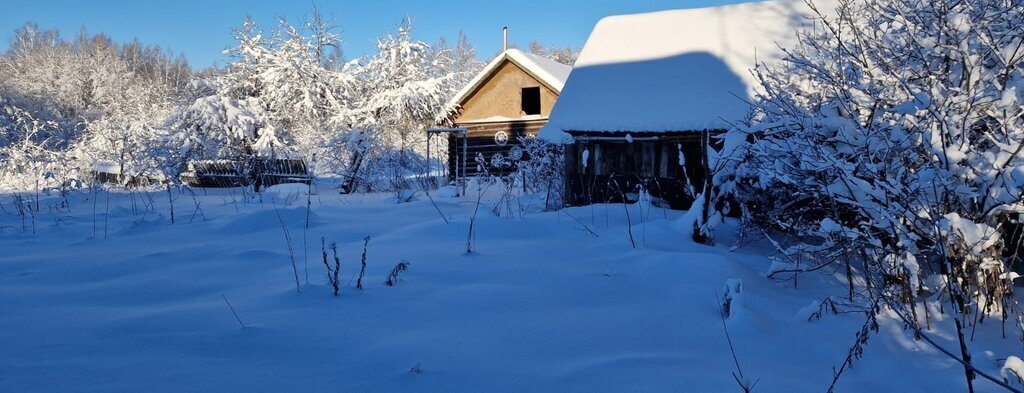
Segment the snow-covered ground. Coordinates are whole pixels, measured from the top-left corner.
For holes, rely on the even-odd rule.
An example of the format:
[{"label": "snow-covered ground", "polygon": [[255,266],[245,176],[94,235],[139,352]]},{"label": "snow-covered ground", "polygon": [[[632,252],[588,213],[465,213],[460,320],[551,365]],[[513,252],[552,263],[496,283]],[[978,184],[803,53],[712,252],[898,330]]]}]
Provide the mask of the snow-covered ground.
[{"label": "snow-covered ground", "polygon": [[[629,206],[637,249],[631,248],[623,205],[602,205],[541,213],[534,202],[523,216],[499,217],[490,212],[495,198],[486,198],[479,214],[475,253],[466,255],[467,228],[476,197],[435,197],[437,208],[422,195],[411,203],[395,204],[389,195],[337,195],[321,184],[321,193],[312,197],[311,228],[303,232],[307,203],[301,187],[283,186],[249,199],[238,190],[198,190],[201,215],[189,193],[173,192],[176,223],[170,224],[167,192],[144,195],[119,192],[107,193],[71,195],[69,210],[55,211],[62,198],[42,196],[34,230],[15,213],[12,194],[1,195],[0,274],[0,391],[166,391],[253,392],[257,391],[564,392],[739,392],[716,298],[730,279],[742,279],[743,294],[727,324],[743,371],[760,392],[824,392],[864,320],[859,314],[831,315],[807,322],[807,305],[829,294],[841,296],[845,289],[826,275],[803,275],[797,288],[764,278],[770,264],[757,244],[729,251],[735,240],[723,235],[717,248],[694,245],[675,229],[680,212]],[[965,391],[962,368],[904,331],[901,324],[882,318],[880,333],[872,336],[863,359],[842,377],[838,391]],[[1024,352],[1009,325],[1009,339],[970,342],[977,366],[997,376],[1005,358]],[[332,297],[320,255],[320,236],[338,244],[343,286],[340,297]],[[364,291],[354,289],[364,237],[370,235]],[[292,237],[301,289],[298,293],[279,213]],[[956,346],[947,321],[936,321],[933,335],[950,349]],[[410,264],[394,288],[382,283],[400,260]],[[980,324],[978,337],[998,337],[998,323]],[[241,328],[222,296],[228,299],[247,328]],[[978,391],[997,391],[994,385],[979,380]]]}]

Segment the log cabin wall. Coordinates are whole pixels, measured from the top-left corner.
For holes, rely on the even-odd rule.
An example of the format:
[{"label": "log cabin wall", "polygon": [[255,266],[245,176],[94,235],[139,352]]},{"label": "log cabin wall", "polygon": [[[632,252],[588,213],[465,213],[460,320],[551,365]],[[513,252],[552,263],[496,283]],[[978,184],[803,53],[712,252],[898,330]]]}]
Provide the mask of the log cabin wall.
[{"label": "log cabin wall", "polygon": [[[480,172],[475,158],[479,152],[489,165],[494,154],[501,153],[507,157],[512,148],[520,145],[520,138],[535,136],[540,129],[547,123],[546,119],[530,121],[513,121],[463,124],[459,126],[467,128],[466,151],[466,162],[462,163],[463,141],[461,136],[449,135],[448,151],[456,154],[449,154],[449,174],[465,173],[467,177],[477,176]],[[488,166],[485,170],[492,175],[507,175],[510,171]],[[464,172],[461,165],[465,165]]]}]

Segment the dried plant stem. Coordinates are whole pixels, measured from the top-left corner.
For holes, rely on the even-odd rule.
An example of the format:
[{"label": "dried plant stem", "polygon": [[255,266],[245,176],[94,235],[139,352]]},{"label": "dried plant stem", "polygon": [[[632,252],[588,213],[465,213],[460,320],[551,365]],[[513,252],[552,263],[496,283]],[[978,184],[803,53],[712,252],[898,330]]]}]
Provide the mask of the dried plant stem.
[{"label": "dried plant stem", "polygon": [[230,310],[242,328],[245,329],[246,327],[231,304],[228,300],[224,294],[222,294],[222,297],[228,306]]},{"label": "dried plant stem", "polygon": [[289,231],[275,203],[275,211],[283,232],[291,264],[293,271],[297,293],[300,292],[300,281],[296,264],[291,236]]},{"label": "dried plant stem", "polygon": [[168,183],[167,186],[167,191],[170,209],[170,220],[171,224],[175,223],[174,207],[173,200],[173,195],[172,195],[170,183]]},{"label": "dried plant stem", "polygon": [[370,236],[366,236],[364,239],[364,245],[363,252],[361,258],[361,268],[358,277],[356,286],[359,291],[363,289],[362,283],[365,273],[367,265],[367,253],[368,243],[370,239]]}]

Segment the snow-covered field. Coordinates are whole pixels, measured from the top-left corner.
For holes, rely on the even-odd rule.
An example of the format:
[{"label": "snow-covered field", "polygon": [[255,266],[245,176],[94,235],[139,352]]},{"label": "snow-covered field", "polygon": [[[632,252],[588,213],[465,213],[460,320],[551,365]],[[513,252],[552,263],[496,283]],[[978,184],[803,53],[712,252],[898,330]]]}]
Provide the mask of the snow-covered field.
[{"label": "snow-covered field", "polygon": [[[602,205],[541,213],[534,202],[523,217],[497,217],[490,210],[495,198],[486,198],[479,214],[475,253],[466,255],[467,228],[476,197],[434,197],[448,224],[426,197],[396,205],[388,194],[338,196],[325,184],[312,199],[311,225],[305,234],[306,200],[301,187],[283,186],[247,200],[240,190],[198,190],[199,214],[189,193],[173,192],[176,223],[170,224],[168,194],[162,190],[147,197],[120,192],[107,193],[71,195],[70,209],[54,212],[59,196],[41,197],[41,214],[23,224],[10,193],[1,195],[0,274],[0,391],[167,391],[252,392],[256,391],[563,392],[739,392],[731,373],[735,370],[716,300],[728,279],[742,279],[744,293],[727,324],[744,374],[763,392],[825,392],[864,320],[860,314],[829,315],[808,322],[806,307],[818,298],[845,293],[843,287],[826,274],[802,276],[798,284],[767,280],[767,250],[757,244],[729,251],[735,241],[724,234],[716,248],[694,245],[674,227],[682,213],[629,206],[637,249],[630,247],[623,205]],[[966,387],[960,366],[918,341],[893,320],[881,319],[881,332],[872,336],[863,359],[842,377],[838,391],[964,391]],[[1004,358],[1023,352],[1009,325],[1009,339],[970,343],[978,367],[997,375]],[[320,236],[338,244],[343,286],[340,297],[332,297],[320,254]],[[364,236],[370,236],[364,291],[354,288]],[[291,234],[301,288],[298,293],[279,214]],[[956,348],[947,321],[938,321],[933,335],[949,348]],[[410,264],[394,288],[383,285],[388,273],[401,260]],[[222,296],[228,299],[246,328],[241,328]],[[978,380],[979,391],[997,391],[994,385]],[[980,325],[981,330],[998,331],[997,322]]]}]

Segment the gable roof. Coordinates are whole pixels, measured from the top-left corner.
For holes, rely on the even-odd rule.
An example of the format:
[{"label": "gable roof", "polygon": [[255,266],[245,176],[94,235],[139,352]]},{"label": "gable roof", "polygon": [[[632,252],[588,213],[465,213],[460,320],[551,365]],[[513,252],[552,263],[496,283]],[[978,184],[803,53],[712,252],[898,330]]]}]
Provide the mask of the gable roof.
[{"label": "gable roof", "polygon": [[449,111],[453,111],[461,105],[503,64],[507,61],[512,62],[556,93],[560,93],[573,67],[543,57],[527,53],[517,49],[507,49],[485,66],[483,70],[455,95],[447,104]]},{"label": "gable roof", "polygon": [[[565,140],[565,131],[600,132],[651,132],[684,131],[728,128],[730,121],[742,119],[750,109],[748,104],[758,84],[750,71],[756,64],[777,61],[783,54],[779,46],[788,47],[796,43],[796,29],[814,27],[813,14],[802,0],[781,0],[607,17],[598,22],[586,43],[540,137],[555,141]],[[830,3],[836,0],[818,0]]]}]

